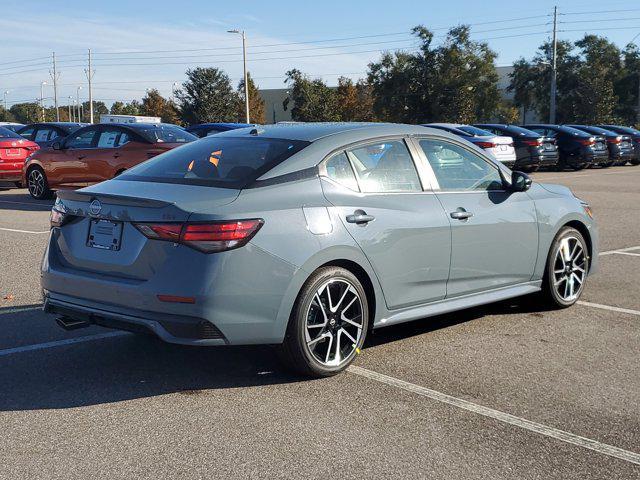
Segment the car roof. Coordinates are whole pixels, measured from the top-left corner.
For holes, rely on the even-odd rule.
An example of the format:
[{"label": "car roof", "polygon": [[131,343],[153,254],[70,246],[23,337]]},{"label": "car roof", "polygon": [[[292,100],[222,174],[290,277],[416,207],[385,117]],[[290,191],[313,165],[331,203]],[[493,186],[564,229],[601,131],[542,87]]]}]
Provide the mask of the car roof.
[{"label": "car roof", "polygon": [[[372,137],[383,136],[423,134],[427,133],[424,126],[416,125],[367,122],[308,122],[306,123],[298,123],[276,124],[244,128],[231,130],[217,134],[217,136],[237,136],[256,135],[269,138],[276,138],[314,142],[326,137],[337,136],[353,138],[353,142]],[[438,130],[438,134],[443,133]]]},{"label": "car roof", "polygon": [[240,123],[222,122],[211,122],[209,123],[204,123],[191,125],[186,129],[206,128],[213,127],[236,128],[242,128],[246,127],[255,126],[255,124]]}]

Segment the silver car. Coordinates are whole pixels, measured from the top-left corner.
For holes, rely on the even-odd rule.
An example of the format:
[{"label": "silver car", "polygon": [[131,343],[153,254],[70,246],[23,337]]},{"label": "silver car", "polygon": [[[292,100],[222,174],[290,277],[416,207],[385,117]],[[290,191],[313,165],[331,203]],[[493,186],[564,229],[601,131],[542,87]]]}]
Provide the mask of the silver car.
[{"label": "silver car", "polygon": [[542,300],[558,307],[570,307],[581,295],[588,275],[596,269],[598,237],[589,207],[564,187],[533,183],[524,173],[512,172],[472,144],[440,130],[407,124],[288,124],[232,130],[169,151],[103,183],[82,190],[60,192],[51,214],[51,234],[41,273],[46,311],[57,315],[59,324],[68,330],[92,324],[137,332],[151,332],[167,342],[196,345],[276,344],[282,357],[293,367],[307,375],[326,376],[340,372],[354,360],[370,330],[536,292]]}]

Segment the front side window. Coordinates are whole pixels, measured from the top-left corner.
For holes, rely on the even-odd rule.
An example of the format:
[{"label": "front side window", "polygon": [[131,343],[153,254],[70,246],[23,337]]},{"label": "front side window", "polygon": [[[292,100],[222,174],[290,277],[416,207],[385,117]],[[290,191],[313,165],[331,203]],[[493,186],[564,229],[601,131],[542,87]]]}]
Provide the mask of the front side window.
[{"label": "front side window", "polygon": [[36,133],[35,140],[37,142],[45,142],[50,140],[58,136],[54,134],[55,130],[48,128],[39,128]]},{"label": "front side window", "polygon": [[229,188],[245,188],[260,176],[301,150],[310,143],[305,141],[258,137],[223,137],[214,135],[171,150],[133,168],[118,177],[119,180],[188,184]]},{"label": "front side window", "polygon": [[503,189],[502,179],[497,168],[478,155],[458,145],[441,140],[421,139],[419,143],[425,154],[433,170],[441,190],[452,191],[476,191],[499,190]]},{"label": "front side window", "polygon": [[328,177],[335,181],[337,183],[357,192],[358,189],[357,179],[348,159],[346,153],[342,152],[335,155],[326,161],[325,167]]},{"label": "front side window", "polygon": [[367,145],[350,150],[347,153],[356,171],[361,190],[368,193],[397,192],[417,192],[422,191],[421,185],[416,168],[408,149],[404,142],[400,140],[394,140]]},{"label": "front side window", "polygon": [[138,132],[149,141],[153,143],[186,143],[194,141],[198,139],[196,136],[177,126],[160,124],[158,125],[150,126],[145,128],[141,128]]},{"label": "front side window", "polygon": [[73,149],[90,148],[93,146],[93,140],[96,133],[96,129],[88,129],[77,132],[71,135],[65,143],[65,147]]}]

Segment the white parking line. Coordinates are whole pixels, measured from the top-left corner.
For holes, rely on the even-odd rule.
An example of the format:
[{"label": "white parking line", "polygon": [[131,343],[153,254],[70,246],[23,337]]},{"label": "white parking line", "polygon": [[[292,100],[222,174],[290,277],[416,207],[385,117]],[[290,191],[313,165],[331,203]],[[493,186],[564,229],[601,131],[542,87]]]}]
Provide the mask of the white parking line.
[{"label": "white parking line", "polygon": [[640,311],[613,306],[595,303],[583,301],[578,301],[577,304],[584,306],[601,309],[606,310],[633,315],[640,316]]},{"label": "white parking line", "polygon": [[35,304],[33,305],[26,305],[10,307],[0,307],[0,316],[2,315],[18,313],[27,311],[38,310],[42,310],[42,304]]},{"label": "white parking line", "polygon": [[635,251],[636,250],[640,250],[640,246],[632,246],[634,247],[629,247],[620,249],[612,250],[601,252],[599,254],[600,256],[607,255],[617,254],[625,252]]},{"label": "white parking line", "polygon": [[565,431],[551,427],[503,412],[424,387],[357,366],[350,366],[347,371],[354,374],[416,394],[427,397],[438,402],[444,403],[518,427],[568,443],[588,449],[635,464],[640,465],[640,454],[603,443]]},{"label": "white parking line", "polygon": [[640,257],[640,253],[636,253],[626,252],[619,251],[618,252],[614,252],[612,253],[620,255],[633,256]]},{"label": "white parking line", "polygon": [[54,205],[51,203],[27,202],[9,201],[7,200],[0,200],[0,203],[13,204],[21,205],[34,206],[46,206],[51,207]]},{"label": "white parking line", "polygon": [[18,233],[33,234],[47,234],[51,231],[48,230],[44,231],[33,231],[17,229],[6,228],[0,227],[0,231],[5,231]]},{"label": "white parking line", "polygon": [[79,337],[62,340],[11,348],[0,350],[0,357],[26,352],[46,349],[92,341],[121,336],[130,335],[128,332],[117,331],[87,336]]}]

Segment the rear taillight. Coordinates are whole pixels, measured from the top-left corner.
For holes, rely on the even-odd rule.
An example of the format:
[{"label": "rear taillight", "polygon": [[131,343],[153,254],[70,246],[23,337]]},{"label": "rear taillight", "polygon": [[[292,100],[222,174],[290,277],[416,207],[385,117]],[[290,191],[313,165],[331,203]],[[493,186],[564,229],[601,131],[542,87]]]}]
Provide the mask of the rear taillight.
[{"label": "rear taillight", "polygon": [[542,146],[542,141],[540,140],[523,140],[522,143],[528,146],[533,146],[535,147]]},{"label": "rear taillight", "polygon": [[591,146],[595,144],[595,139],[591,138],[587,139],[579,139],[578,142],[583,145],[587,146]]},{"label": "rear taillight", "polygon": [[182,244],[206,253],[220,252],[244,246],[254,236],[264,223],[262,219],[249,219],[218,222],[196,223],[134,223],[134,225],[142,234],[151,239],[167,241]]},{"label": "rear taillight", "polygon": [[618,137],[611,138],[607,138],[607,141],[612,144],[620,144],[622,141],[622,137],[618,136]]},{"label": "rear taillight", "polygon": [[486,149],[493,148],[497,146],[495,143],[491,142],[478,142],[475,144],[481,148]]},{"label": "rear taillight", "polygon": [[634,137],[633,141],[637,143],[640,143],[640,137]]},{"label": "rear taillight", "polygon": [[50,228],[60,227],[72,220],[75,216],[68,214],[66,207],[61,203],[60,199],[57,199],[51,211],[50,216]]}]

